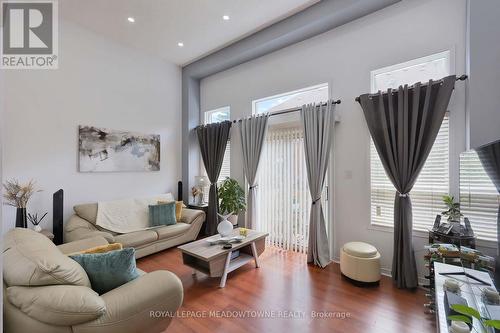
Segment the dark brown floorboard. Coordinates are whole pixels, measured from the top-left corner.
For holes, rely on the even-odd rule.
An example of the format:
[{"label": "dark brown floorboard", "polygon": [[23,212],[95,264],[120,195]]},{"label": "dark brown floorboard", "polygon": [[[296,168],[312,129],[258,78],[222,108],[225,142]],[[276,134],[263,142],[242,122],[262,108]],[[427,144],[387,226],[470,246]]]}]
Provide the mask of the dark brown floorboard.
[{"label": "dark brown floorboard", "polygon": [[[182,281],[184,288],[184,302],[178,313],[184,316],[175,318],[167,329],[168,333],[181,332],[256,332],[260,333],[323,332],[375,333],[428,332],[436,332],[434,317],[423,313],[424,294],[422,290],[410,291],[397,289],[389,278],[383,277],[379,286],[362,288],[354,285],[340,275],[339,264],[332,264],[323,269],[307,265],[305,255],[268,247],[261,257],[261,268],[255,269],[252,262],[229,274],[225,288],[219,288],[219,279],[208,277],[199,272],[194,278],[191,269],[183,265],[180,250],[170,249],[138,260],[138,267],[147,272],[164,269],[174,272]],[[267,311],[267,317],[254,318],[252,313],[243,318],[230,318],[218,317],[213,311],[222,311],[225,316],[232,316],[239,311]],[[312,318],[312,311],[345,313],[351,316],[343,319],[335,318]],[[278,316],[280,310],[289,318],[270,318],[270,315]],[[296,314],[297,318],[290,318],[292,312]]]}]

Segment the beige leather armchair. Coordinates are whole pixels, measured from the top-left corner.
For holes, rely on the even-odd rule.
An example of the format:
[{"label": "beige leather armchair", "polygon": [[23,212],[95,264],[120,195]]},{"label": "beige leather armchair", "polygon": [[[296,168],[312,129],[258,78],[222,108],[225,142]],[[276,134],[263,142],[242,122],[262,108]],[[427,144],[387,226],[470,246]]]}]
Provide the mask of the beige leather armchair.
[{"label": "beige leather armchair", "polygon": [[107,244],[107,240],[100,236],[65,244],[57,247],[45,236],[30,230],[17,228],[8,232],[4,237],[3,271],[4,279],[4,333],[23,332],[52,333],[98,333],[161,332],[169,325],[171,318],[182,303],[183,297],[183,288],[180,280],[173,273],[166,271],[157,271],[150,273],[144,273],[138,278],[102,295],[98,295],[90,287],[90,282],[84,270],[74,261],[64,254],[73,252],[100,245]]}]

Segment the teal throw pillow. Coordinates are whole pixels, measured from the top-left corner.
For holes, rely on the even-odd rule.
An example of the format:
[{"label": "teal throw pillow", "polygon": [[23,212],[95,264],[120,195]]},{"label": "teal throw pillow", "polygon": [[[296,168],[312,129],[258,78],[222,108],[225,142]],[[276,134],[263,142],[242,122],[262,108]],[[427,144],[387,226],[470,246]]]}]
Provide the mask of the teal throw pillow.
[{"label": "teal throw pillow", "polygon": [[167,203],[154,205],[149,205],[149,225],[152,227],[160,226],[164,226],[176,224],[176,206],[175,202],[171,202]]},{"label": "teal throw pillow", "polygon": [[125,249],[106,252],[105,253],[83,254],[76,254],[69,257],[80,264],[86,272],[91,282],[92,289],[101,295],[139,277],[139,274],[136,268],[135,251],[133,248],[125,248]]}]

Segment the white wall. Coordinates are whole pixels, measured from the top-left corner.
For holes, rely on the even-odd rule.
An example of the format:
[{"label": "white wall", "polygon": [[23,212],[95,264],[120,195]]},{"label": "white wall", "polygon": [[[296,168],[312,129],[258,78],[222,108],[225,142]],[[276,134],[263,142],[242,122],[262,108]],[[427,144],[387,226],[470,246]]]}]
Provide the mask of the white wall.
[{"label": "white wall", "polygon": [[476,1],[470,0],[470,27],[469,66],[470,72],[469,85],[469,108],[468,113],[470,125],[470,148],[475,148],[500,139],[500,108],[498,102],[498,93],[500,81],[500,45],[497,41],[500,28],[500,22],[498,18],[500,14],[500,3],[496,0],[488,0]]},{"label": "white wall", "polygon": [[[392,230],[374,229],[370,223],[369,134],[361,109],[353,98],[370,90],[370,71],[445,50],[452,50],[452,71],[461,74],[465,72],[465,53],[466,5],[465,0],[445,0],[437,1],[424,0],[420,1],[404,1],[324,34],[202,80],[201,87],[201,112],[230,104],[232,119],[250,115],[252,111],[251,100],[326,82],[330,83],[331,97],[342,99],[342,103],[338,108],[342,121],[337,127],[334,146],[335,162],[331,178],[334,182],[333,215],[335,255],[338,259],[339,247],[347,241],[359,240],[373,243],[382,254],[382,264],[385,272],[389,272],[391,266],[393,237]],[[458,83],[451,106],[451,148],[450,158],[454,166],[450,172],[454,178],[453,191],[457,193],[458,153],[465,149],[465,116],[464,87]],[[240,144],[236,135],[232,139],[231,163],[232,175],[243,183]],[[422,258],[424,245],[427,241],[425,233],[414,236],[414,245],[417,258]],[[422,272],[422,262],[418,267]]]},{"label": "white wall", "polygon": [[[59,27],[59,70],[4,71],[6,104],[4,118],[3,179],[17,178],[23,182],[33,178],[44,191],[35,195],[27,210],[34,212],[50,212],[43,226],[50,230],[52,226],[52,193],[61,188],[65,190],[65,220],[71,213],[74,204],[159,193],[170,191],[176,194],[177,182],[181,176],[181,113],[180,102],[181,72],[179,67],[113,42],[70,22],[62,21]],[[160,172],[92,173],[78,173],[78,125],[89,125],[161,135],[161,168]],[[4,210],[4,231],[13,227],[15,220],[15,209],[7,206]]]},{"label": "white wall", "polygon": [[[2,171],[3,165],[3,149],[4,125],[4,107],[5,103],[4,92],[4,76],[0,69],[0,183],[3,183],[3,175]],[[4,208],[2,203],[3,197],[0,197],[0,226],[3,231],[3,212]],[[3,302],[1,302],[0,309],[0,327],[4,328],[3,327]],[[0,258],[0,276],[3,282],[3,255]],[[0,237],[0,245],[3,250],[3,237]],[[3,301],[3,287],[0,291],[0,297]]]}]

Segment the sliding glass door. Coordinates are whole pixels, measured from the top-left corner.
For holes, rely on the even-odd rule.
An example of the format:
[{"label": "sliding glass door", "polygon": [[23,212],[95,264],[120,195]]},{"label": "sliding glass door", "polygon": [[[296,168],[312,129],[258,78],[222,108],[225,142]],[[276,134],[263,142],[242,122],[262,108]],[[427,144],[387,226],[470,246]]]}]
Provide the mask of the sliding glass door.
[{"label": "sliding glass door", "polygon": [[[285,249],[306,254],[308,245],[309,219],[311,200],[308,183],[304,152],[304,139],[299,112],[295,112],[271,117],[260,163],[258,176],[257,217],[256,222],[258,230],[269,232],[268,244]],[[267,112],[271,113],[294,107],[299,107],[305,103],[326,101],[328,97],[328,85],[323,85],[259,100],[254,102],[254,113]],[[322,197],[325,216],[327,218],[327,188],[326,186]]]}]

